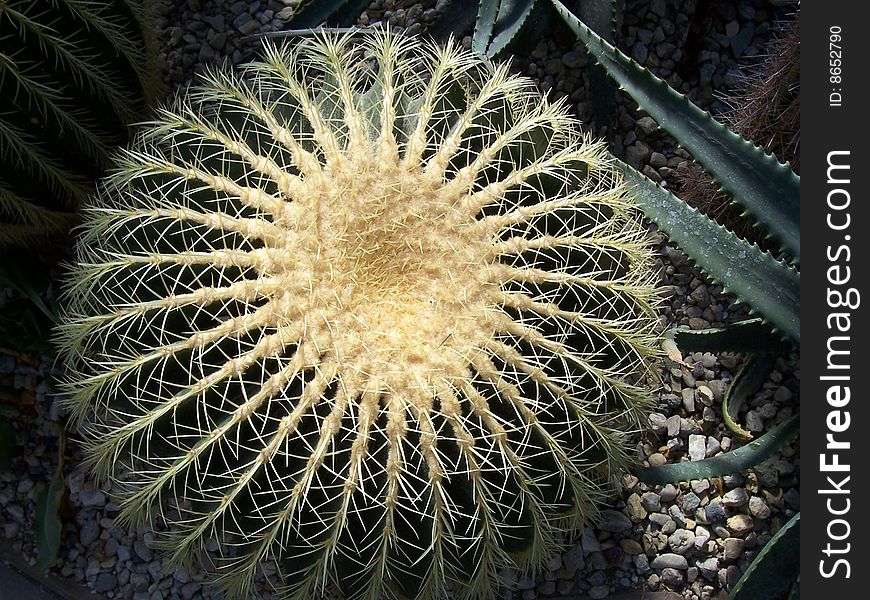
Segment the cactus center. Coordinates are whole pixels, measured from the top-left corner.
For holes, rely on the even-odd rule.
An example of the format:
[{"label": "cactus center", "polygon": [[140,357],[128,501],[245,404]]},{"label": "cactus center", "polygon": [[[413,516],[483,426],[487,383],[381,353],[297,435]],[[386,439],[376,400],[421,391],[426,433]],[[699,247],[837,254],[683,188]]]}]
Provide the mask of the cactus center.
[{"label": "cactus center", "polygon": [[285,226],[299,238],[302,257],[293,257],[293,263],[301,266],[307,276],[292,278],[309,303],[309,314],[317,314],[329,333],[332,348],[345,360],[358,353],[361,359],[374,357],[383,370],[407,373],[409,369],[444,372],[450,362],[463,369],[468,362],[462,358],[488,333],[483,322],[487,243],[468,228],[477,221],[455,208],[457,197],[417,170],[409,172],[385,168],[373,158],[351,158],[348,164],[334,170],[324,191],[298,203],[292,219]]}]

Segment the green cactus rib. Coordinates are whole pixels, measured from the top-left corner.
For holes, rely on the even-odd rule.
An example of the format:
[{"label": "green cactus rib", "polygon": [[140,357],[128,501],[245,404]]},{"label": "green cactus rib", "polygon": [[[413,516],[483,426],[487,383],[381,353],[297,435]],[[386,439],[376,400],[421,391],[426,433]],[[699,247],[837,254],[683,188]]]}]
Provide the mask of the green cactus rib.
[{"label": "green cactus rib", "polygon": [[780,354],[790,351],[794,346],[774,333],[762,318],[751,318],[716,329],[691,330],[682,328],[669,330],[666,335],[673,340],[682,352],[707,352],[718,353],[723,352],[769,354]]},{"label": "green cactus rib", "polygon": [[94,182],[109,165],[110,150],[128,139],[128,124],[145,116],[146,104],[160,93],[153,36],[150,31],[150,2],[59,0],[1,0],[0,5],[0,95],[5,100],[0,110],[0,244],[27,244],[65,230],[72,223],[71,214],[92,191]]},{"label": "green cactus rib", "polygon": [[730,593],[727,600],[754,600],[758,598],[780,598],[784,593],[789,592],[789,598],[797,598],[795,582],[799,579],[800,567],[800,512],[798,512],[784,525],[775,534],[758,554]]},{"label": "green cactus rib", "polygon": [[640,108],[652,117],[667,131],[705,168],[727,194],[762,225],[773,239],[799,263],[800,259],[800,241],[799,178],[791,169],[752,143],[733,133],[663,81],[615,48],[588,28],[557,0],[551,0],[564,20],[609,74],[637,103]]},{"label": "green cactus rib", "polygon": [[714,281],[723,285],[724,290],[745,302],[779,333],[797,345],[800,340],[800,277],[797,271],[735,235],[696,210],[630,166],[620,163],[625,181],[631,186],[637,203],[641,210]]},{"label": "green cactus rib", "polygon": [[590,141],[562,103],[551,103],[524,79],[451,43],[445,47],[381,30],[342,34],[324,31],[286,46],[265,45],[264,58],[238,75],[211,72],[198,88],[158,115],[121,159],[119,168],[86,208],[56,341],[66,369],[65,402],[84,439],[87,464],[101,477],[114,477],[122,464],[131,474],[120,482],[121,523],[140,524],[170,500],[168,531],[157,534],[158,545],[177,563],[197,561],[209,536],[224,544],[212,573],[228,598],[247,598],[262,562],[275,564],[274,586],[287,598],[306,599],[327,584],[351,599],[445,598],[493,599],[501,568],[533,571],[597,516],[610,477],[630,464],[624,432],[639,429],[652,403],[648,389],[636,383],[659,357],[656,276],[643,222],[603,144]]}]

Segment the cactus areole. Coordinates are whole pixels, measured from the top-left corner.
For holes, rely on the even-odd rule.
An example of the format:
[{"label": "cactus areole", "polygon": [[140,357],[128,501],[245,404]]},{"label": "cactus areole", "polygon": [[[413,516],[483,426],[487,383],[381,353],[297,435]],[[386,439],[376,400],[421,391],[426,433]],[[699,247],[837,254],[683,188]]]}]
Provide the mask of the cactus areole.
[{"label": "cactus areole", "polygon": [[[156,537],[176,562],[202,560],[209,538],[220,543],[207,562],[229,598],[244,598],[271,584],[286,598],[308,598],[329,589],[347,598],[492,598],[504,567],[533,571],[597,515],[596,504],[611,474],[625,466],[624,434],[639,427],[649,401],[639,380],[657,350],[654,277],[644,230],[602,145],[585,137],[564,106],[541,97],[531,83],[454,46],[439,47],[385,32],[341,36],[325,34],[282,47],[267,46],[262,59],[237,76],[212,72],[195,91],[149,124],[84,214],[74,266],[67,281],[67,311],[57,337],[67,369],[67,402],[87,444],[89,464],[99,476],[112,478],[122,500],[121,522],[137,523],[159,514],[167,529]],[[274,564],[263,581],[256,573],[265,561]]]}]

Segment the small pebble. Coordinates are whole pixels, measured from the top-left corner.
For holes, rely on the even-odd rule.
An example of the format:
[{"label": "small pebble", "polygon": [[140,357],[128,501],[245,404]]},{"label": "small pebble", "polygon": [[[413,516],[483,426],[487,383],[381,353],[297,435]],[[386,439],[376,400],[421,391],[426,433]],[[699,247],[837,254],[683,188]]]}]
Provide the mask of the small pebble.
[{"label": "small pebble", "polygon": [[738,487],[727,492],[722,498],[722,502],[726,507],[733,508],[737,508],[746,504],[749,498],[748,494],[744,488]]},{"label": "small pebble", "polygon": [[694,546],[695,540],[695,534],[690,531],[683,529],[678,529],[669,536],[668,541],[669,546],[672,551],[677,554],[685,554],[688,550]]},{"label": "small pebble", "polygon": [[726,562],[731,562],[737,560],[742,552],[744,545],[744,539],[730,537],[725,539],[723,557]]},{"label": "small pebble", "polygon": [[621,512],[609,509],[602,511],[602,518],[598,525],[599,530],[617,533],[627,530],[631,528],[631,521],[626,515]]},{"label": "small pebble", "polygon": [[674,569],[684,570],[688,568],[688,563],[686,558],[680,554],[672,553],[663,553],[654,558],[651,563],[651,567],[655,569],[673,568]]},{"label": "small pebble", "polygon": [[771,514],[771,510],[764,500],[764,499],[759,496],[751,496],[748,501],[748,507],[751,515],[760,520],[765,520],[769,518]]},{"label": "small pebble", "polygon": [[733,532],[737,536],[743,536],[753,530],[754,526],[753,520],[751,516],[744,514],[739,514],[728,518],[726,524],[729,530]]}]

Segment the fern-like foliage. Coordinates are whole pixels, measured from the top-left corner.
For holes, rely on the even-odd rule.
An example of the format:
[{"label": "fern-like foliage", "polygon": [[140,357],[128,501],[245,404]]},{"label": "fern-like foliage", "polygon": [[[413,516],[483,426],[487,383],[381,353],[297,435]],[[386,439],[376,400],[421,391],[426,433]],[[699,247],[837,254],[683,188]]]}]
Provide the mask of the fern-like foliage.
[{"label": "fern-like foliage", "polygon": [[0,145],[0,245],[27,243],[64,230],[71,222],[73,210],[92,192],[94,180],[102,174],[113,146],[127,142],[127,126],[143,117],[146,104],[159,92],[151,34],[149,3],[120,0],[0,0]]},{"label": "fern-like foliage", "polygon": [[165,500],[175,508],[162,545],[178,563],[196,560],[210,536],[223,542],[215,576],[230,598],[247,598],[259,564],[274,560],[278,575],[273,583],[289,598],[306,599],[329,583],[351,598],[441,598],[449,587],[460,598],[494,598],[500,568],[534,569],[590,520],[611,473],[627,464],[623,435],[641,426],[649,400],[640,378],[658,352],[655,278],[644,228],[604,147],[581,133],[566,107],[541,97],[531,83],[452,45],[440,47],[381,31],[362,36],[322,34],[292,46],[267,46],[263,61],[250,65],[242,76],[210,73],[193,93],[159,115],[121,160],[121,167],[86,209],[58,341],[68,371],[67,402],[86,442],[88,462],[100,476],[115,476],[117,464],[129,464],[120,520],[141,523]]}]

